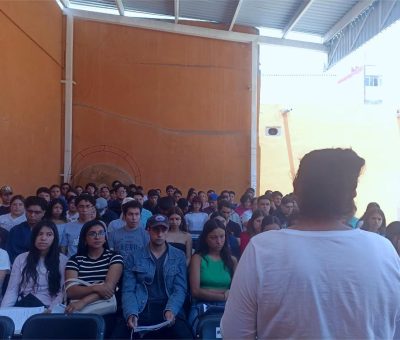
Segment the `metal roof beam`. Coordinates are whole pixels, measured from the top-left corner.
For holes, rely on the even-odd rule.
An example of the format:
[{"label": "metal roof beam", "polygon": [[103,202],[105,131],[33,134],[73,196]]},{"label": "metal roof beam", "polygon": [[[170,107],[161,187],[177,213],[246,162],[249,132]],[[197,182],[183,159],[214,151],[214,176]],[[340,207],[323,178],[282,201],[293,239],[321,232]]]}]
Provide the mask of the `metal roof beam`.
[{"label": "metal roof beam", "polygon": [[64,7],[69,8],[70,6],[70,1],[68,0],[61,0],[61,1],[64,6]]},{"label": "metal roof beam", "polygon": [[178,24],[173,23],[160,20],[155,20],[131,17],[123,16],[118,16],[110,14],[86,11],[68,8],[64,8],[64,14],[87,20],[127,26],[154,30],[199,37],[245,43],[256,42],[256,43],[288,46],[315,50],[327,53],[328,49],[322,44],[272,37],[264,36],[260,36],[253,34],[242,33],[208,28]]},{"label": "metal roof beam", "polygon": [[332,39],[325,44],[329,48],[328,55],[328,61],[327,68],[330,68],[346,56],[378,34],[384,29],[400,19],[400,1],[396,0],[376,0],[373,5],[363,12],[362,16],[355,20]]},{"label": "metal roof beam", "polygon": [[323,39],[323,43],[325,43],[332,39],[334,36],[345,28],[360,14],[374,3],[377,0],[360,0],[357,4],[352,7],[352,9],[345,14],[325,35]]},{"label": "metal roof beam", "polygon": [[181,0],[174,0],[174,4],[175,20],[175,24],[178,24],[179,18],[179,7],[180,3],[178,2]]},{"label": "metal roof beam", "polygon": [[307,11],[314,1],[315,0],[304,0],[300,7],[298,9],[296,13],[291,19],[285,28],[284,27],[282,38],[285,38],[286,36],[293,28]]},{"label": "metal roof beam", "polygon": [[233,28],[237,19],[238,15],[244,0],[239,0],[237,5],[236,8],[235,12],[232,18],[231,23],[229,27],[229,31],[232,31]]},{"label": "metal roof beam", "polygon": [[167,32],[215,39],[233,41],[247,43],[257,40],[258,36],[250,34],[213,29],[186,25],[160,20],[147,19],[134,17],[122,16],[118,16],[110,14],[88,11],[69,8],[65,8],[63,12],[67,15],[72,15],[76,18],[79,18],[87,20],[127,26]]},{"label": "metal roof beam", "polygon": [[300,41],[298,40],[284,39],[273,37],[263,36],[259,36],[257,41],[261,44],[281,45],[282,46],[301,48],[306,49],[318,51],[326,53],[328,52],[328,47],[322,44],[317,43]]},{"label": "metal roof beam", "polygon": [[124,6],[122,0],[115,0],[116,5],[119,13],[121,16],[124,16]]}]

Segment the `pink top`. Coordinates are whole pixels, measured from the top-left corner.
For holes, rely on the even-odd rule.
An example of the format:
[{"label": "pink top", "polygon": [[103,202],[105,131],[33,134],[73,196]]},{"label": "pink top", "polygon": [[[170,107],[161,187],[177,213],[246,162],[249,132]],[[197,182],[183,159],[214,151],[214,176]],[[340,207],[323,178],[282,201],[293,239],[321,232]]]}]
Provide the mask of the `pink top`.
[{"label": "pink top", "polygon": [[[55,305],[63,302],[63,290],[65,266],[68,259],[64,254],[60,254],[60,272],[61,276],[60,283],[60,292],[55,296],[50,296],[48,288],[48,274],[43,259],[40,259],[37,266],[38,278],[37,286],[33,286],[32,282],[28,282],[28,284],[21,287],[23,295],[26,295],[30,293],[36,297],[51,309]],[[19,288],[21,280],[23,268],[25,268],[28,251],[17,256],[13,264],[9,282],[8,285],[7,290],[1,304],[1,307],[13,307],[17,301],[19,293]]]}]

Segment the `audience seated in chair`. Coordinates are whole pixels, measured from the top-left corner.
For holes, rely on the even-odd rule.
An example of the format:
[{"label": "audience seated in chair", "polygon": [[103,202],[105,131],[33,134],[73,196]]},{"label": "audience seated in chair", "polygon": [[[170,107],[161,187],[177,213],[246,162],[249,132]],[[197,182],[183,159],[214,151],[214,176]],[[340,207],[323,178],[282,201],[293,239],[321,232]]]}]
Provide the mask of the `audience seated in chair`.
[{"label": "audience seated in chair", "polygon": [[227,232],[223,222],[216,217],[206,222],[199,239],[199,248],[192,257],[190,268],[190,287],[193,300],[189,316],[189,322],[194,332],[196,318],[210,306],[224,306],[229,294],[230,285],[237,263],[236,258],[232,256],[228,245],[227,236]]},{"label": "audience seated in chair", "polygon": [[59,253],[58,246],[59,238],[57,228],[53,222],[44,220],[36,224],[32,230],[29,251],[21,254],[17,256],[13,264],[10,278],[6,292],[0,307],[33,307],[44,306],[50,310],[56,305],[62,302],[63,298],[64,269],[68,258]]},{"label": "audience seated in chair", "polygon": [[[66,290],[68,298],[71,300],[65,309],[66,313],[72,313],[81,311],[87,305],[101,299],[111,299],[115,293],[116,287],[122,273],[123,267],[123,260],[122,256],[109,249],[106,237],[106,228],[103,222],[97,220],[93,220],[84,224],[80,233],[77,254],[71,257],[66,266]],[[115,323],[115,314],[104,315],[106,326],[106,335],[112,334]],[[90,286],[75,284],[77,279],[84,281],[90,284]]]}]

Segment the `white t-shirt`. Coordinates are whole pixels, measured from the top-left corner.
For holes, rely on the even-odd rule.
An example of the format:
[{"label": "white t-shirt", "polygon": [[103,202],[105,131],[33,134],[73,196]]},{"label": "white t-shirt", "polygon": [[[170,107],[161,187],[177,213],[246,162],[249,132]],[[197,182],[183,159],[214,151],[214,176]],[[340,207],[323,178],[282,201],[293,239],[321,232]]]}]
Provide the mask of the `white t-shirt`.
[{"label": "white t-shirt", "polygon": [[394,338],[396,323],[400,318],[400,260],[392,244],[385,238],[377,234],[357,229],[342,231],[302,231],[286,229],[266,232],[253,237],[242,256],[234,276],[224,315],[221,322],[224,338],[248,339],[285,338],[350,338],[354,339],[377,338],[387,339]]},{"label": "white t-shirt", "polygon": [[10,262],[8,252],[3,249],[0,248],[0,270],[10,270]]},{"label": "white t-shirt", "polygon": [[193,235],[191,236],[196,238],[199,236],[203,229],[203,227],[205,223],[208,219],[208,215],[206,213],[200,212],[193,212],[189,213],[184,216],[187,225],[188,231]]}]

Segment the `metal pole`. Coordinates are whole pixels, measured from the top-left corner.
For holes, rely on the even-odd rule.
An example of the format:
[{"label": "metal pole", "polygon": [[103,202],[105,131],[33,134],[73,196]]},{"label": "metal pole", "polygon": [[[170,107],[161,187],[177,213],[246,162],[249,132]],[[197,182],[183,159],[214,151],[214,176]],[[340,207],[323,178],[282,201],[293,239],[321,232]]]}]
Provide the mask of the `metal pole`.
[{"label": "metal pole", "polygon": [[251,91],[251,148],[250,152],[251,156],[250,181],[251,187],[255,189],[257,194],[257,156],[258,134],[258,81],[259,57],[258,53],[259,51],[257,42],[252,42],[252,68]]},{"label": "metal pole", "polygon": [[65,116],[64,151],[64,182],[70,182],[71,178],[72,152],[72,109],[73,87],[73,20],[74,20],[72,15],[67,15],[66,40],[66,52],[65,83]]}]

